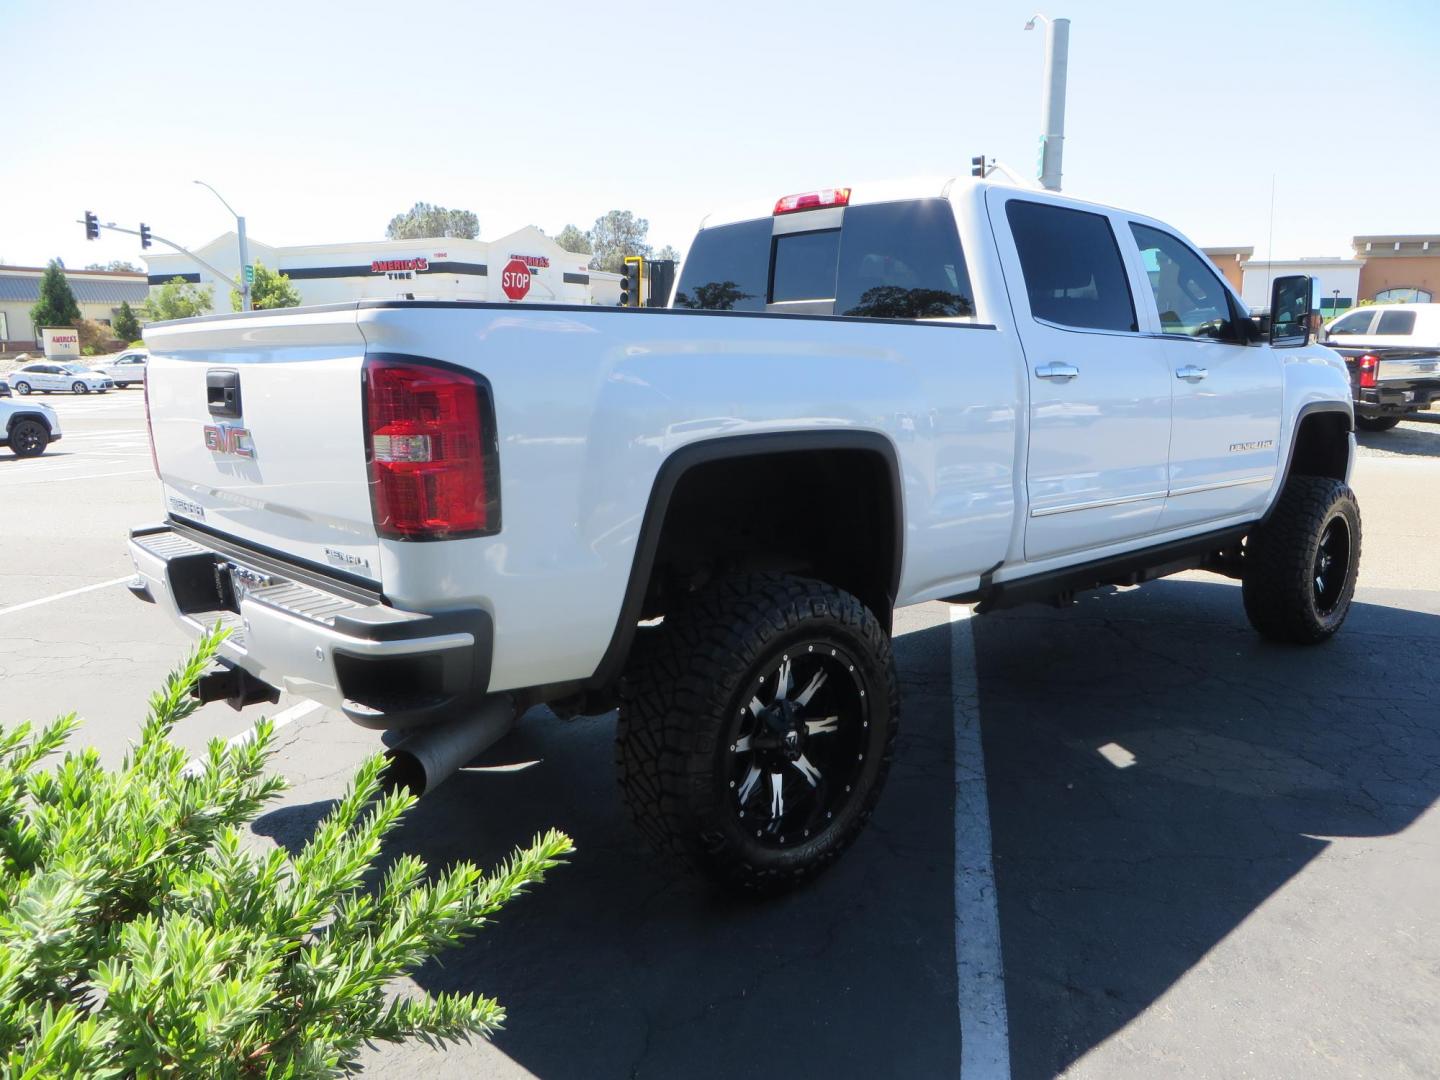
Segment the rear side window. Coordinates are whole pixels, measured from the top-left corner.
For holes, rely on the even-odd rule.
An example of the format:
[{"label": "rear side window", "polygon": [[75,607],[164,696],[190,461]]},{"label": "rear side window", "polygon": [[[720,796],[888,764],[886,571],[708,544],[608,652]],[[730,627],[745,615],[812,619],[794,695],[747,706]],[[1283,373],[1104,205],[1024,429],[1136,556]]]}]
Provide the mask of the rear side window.
[{"label": "rear side window", "polygon": [[865,205],[849,208],[844,215],[835,308],[836,314],[857,317],[908,319],[974,316],[974,299],[952,210],[947,200],[937,198]]},{"label": "rear side window", "polygon": [[1064,326],[1111,331],[1137,331],[1135,308],[1121,255],[1108,219],[1100,214],[1014,199],[1007,206],[1007,216],[1015,241],[1033,316]]},{"label": "rear side window", "polygon": [[1358,311],[1350,314],[1341,319],[1331,327],[1329,333],[1334,334],[1359,334],[1367,332],[1374,315],[1374,311]]},{"label": "rear side window", "polygon": [[789,301],[829,300],[835,297],[836,271],[841,234],[839,229],[785,234],[775,237],[770,302],[777,303]]},{"label": "rear side window", "polygon": [[675,298],[675,307],[717,310],[761,311],[765,309],[771,247],[772,221],[769,217],[701,230],[696,237],[685,260]]},{"label": "rear side window", "polygon": [[1396,311],[1382,311],[1379,316],[1379,321],[1376,331],[1377,335],[1413,335],[1416,317],[1414,311]]}]

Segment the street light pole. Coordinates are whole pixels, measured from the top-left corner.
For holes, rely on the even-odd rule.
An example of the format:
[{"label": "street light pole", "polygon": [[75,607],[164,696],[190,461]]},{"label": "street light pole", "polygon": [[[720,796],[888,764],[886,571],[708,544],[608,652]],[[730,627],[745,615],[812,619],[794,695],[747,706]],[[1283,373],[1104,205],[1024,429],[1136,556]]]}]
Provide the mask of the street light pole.
[{"label": "street light pole", "polygon": [[1038,21],[1044,21],[1046,28],[1046,54],[1044,74],[1045,90],[1043,122],[1039,168],[1041,185],[1048,190],[1059,191],[1061,186],[1065,104],[1068,67],[1068,43],[1070,22],[1068,18],[1052,19],[1045,15],[1036,13],[1024,26],[1027,31],[1033,29]]},{"label": "street light pole", "polygon": [[251,298],[251,282],[248,272],[249,264],[245,218],[235,212],[225,199],[210,184],[198,179],[193,182],[210,190],[236,219],[239,256],[241,265],[239,277],[241,283],[242,311],[252,311]]}]

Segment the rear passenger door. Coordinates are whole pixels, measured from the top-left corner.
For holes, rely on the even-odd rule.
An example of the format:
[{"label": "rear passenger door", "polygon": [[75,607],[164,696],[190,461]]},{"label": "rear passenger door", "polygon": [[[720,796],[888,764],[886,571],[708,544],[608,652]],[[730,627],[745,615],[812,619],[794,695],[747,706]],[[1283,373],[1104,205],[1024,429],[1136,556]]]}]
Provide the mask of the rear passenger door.
[{"label": "rear passenger door", "polygon": [[1147,284],[1142,294],[1141,315],[1156,353],[1172,379],[1174,400],[1168,476],[1169,496],[1160,524],[1164,531],[1261,512],[1277,469],[1282,403],[1281,363],[1271,348],[1254,341],[1247,328],[1248,315],[1222,282],[1213,265],[1186,242],[1153,222],[1130,220],[1128,250],[1137,251]]},{"label": "rear passenger door", "polygon": [[1134,296],[1139,287],[1116,239],[1121,222],[1113,214],[1048,201],[1043,195],[990,190],[988,208],[1025,357],[1029,389],[1028,516],[1024,552],[1030,561],[1144,538],[1157,530],[1166,496],[1173,374],[1140,329]]}]

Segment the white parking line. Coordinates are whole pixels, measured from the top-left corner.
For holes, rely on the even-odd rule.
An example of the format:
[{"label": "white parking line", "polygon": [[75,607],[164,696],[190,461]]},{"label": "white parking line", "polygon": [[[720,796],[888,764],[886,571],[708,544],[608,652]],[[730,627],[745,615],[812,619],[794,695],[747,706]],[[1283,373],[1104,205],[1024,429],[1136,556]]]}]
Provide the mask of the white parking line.
[{"label": "white parking line", "polygon": [[981,737],[975,647],[969,606],[953,605],[950,612],[951,677],[955,750],[955,930],[958,1000],[961,1035],[961,1080],[1007,1080],[1010,1076],[1008,1026],[987,789]]},{"label": "white parking line", "polygon": [[131,574],[127,576],[78,588],[60,593],[24,602],[0,609],[0,617],[45,604],[120,584],[131,580]]},{"label": "white parking line", "polygon": [[104,479],[121,476],[127,476],[145,474],[153,474],[153,468],[117,471],[92,474],[69,474],[58,476],[48,476],[11,481],[7,484],[0,484],[0,487],[28,486],[44,483],[57,483],[71,480]]},{"label": "white parking line", "polygon": [[[274,730],[278,730],[322,708],[319,702],[312,701],[301,701],[271,718]],[[229,747],[244,745],[254,740],[256,729],[252,726],[228,740],[226,744]],[[188,777],[197,776],[204,772],[206,763],[204,758],[198,757],[188,763],[182,771],[182,775]]]}]

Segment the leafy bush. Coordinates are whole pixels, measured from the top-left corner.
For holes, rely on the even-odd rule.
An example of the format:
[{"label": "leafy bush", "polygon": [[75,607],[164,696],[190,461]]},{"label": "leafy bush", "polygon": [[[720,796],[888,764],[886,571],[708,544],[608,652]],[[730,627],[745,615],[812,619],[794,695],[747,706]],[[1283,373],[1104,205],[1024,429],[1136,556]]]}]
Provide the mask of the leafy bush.
[{"label": "leafy bush", "polygon": [[370,758],[298,856],[246,851],[242,829],[285,785],[281,778],[263,774],[274,729],[263,721],[248,744],[210,743],[203,770],[186,769],[186,752],[169,740],[172,727],[196,707],[188,693],[225,635],[208,633],[184,665],[153,696],[139,739],[117,772],[105,769],[93,748],[67,754],[55,768],[41,769],[42,760],[58,752],[77,724],[73,713],[34,733],[28,723],[0,731],[0,1071],[7,1077],[326,1077],[340,1075],[366,1040],[440,1042],[490,1034],[505,1018],[496,1000],[472,994],[393,998],[384,990],[388,981],[470,934],[573,850],[568,838],[555,830],[537,838],[489,876],[467,862],[432,876],[418,857],[402,854],[377,881],[371,873],[383,840],[414,800],[409,794],[380,794],[381,757]]},{"label": "leafy bush", "polygon": [[114,345],[118,345],[112,328],[93,320],[81,318],[74,323],[80,340],[82,355],[91,356],[105,353]]}]

